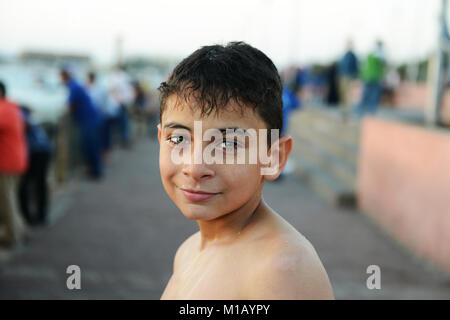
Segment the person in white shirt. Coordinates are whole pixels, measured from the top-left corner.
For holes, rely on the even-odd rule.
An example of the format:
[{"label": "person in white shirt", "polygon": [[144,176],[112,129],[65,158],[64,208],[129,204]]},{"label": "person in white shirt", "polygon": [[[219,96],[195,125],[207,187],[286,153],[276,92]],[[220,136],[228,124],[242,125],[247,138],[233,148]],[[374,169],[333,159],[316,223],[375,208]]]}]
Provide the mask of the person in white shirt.
[{"label": "person in white shirt", "polygon": [[130,130],[129,109],[134,100],[134,90],[131,84],[131,80],[126,72],[124,67],[122,66],[115,70],[111,76],[110,81],[110,91],[112,95],[112,98],[119,107],[119,116],[120,134],[123,146],[125,147],[129,146],[130,142]]}]

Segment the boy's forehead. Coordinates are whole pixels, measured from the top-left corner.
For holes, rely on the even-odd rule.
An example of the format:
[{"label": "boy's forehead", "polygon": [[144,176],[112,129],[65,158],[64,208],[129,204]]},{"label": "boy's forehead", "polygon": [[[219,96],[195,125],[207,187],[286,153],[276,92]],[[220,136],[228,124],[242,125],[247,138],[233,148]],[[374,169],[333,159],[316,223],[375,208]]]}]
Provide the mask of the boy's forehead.
[{"label": "boy's forehead", "polygon": [[252,107],[240,106],[237,103],[230,101],[227,106],[217,112],[213,111],[210,115],[202,115],[200,107],[196,105],[194,101],[187,102],[182,98],[177,98],[174,94],[166,100],[166,106],[161,118],[162,126],[166,123],[178,123],[193,127],[193,121],[202,121],[202,123],[205,127],[218,128],[241,128],[246,129],[250,128],[259,129],[267,128],[267,125]]}]

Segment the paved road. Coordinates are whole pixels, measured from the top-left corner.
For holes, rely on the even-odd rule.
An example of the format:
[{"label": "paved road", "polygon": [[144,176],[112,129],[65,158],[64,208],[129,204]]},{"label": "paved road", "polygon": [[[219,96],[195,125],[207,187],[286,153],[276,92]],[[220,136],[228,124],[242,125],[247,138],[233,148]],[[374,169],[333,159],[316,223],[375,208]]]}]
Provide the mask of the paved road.
[{"label": "paved road", "polygon": [[[130,151],[118,150],[111,156],[105,180],[99,183],[88,182],[81,180],[73,181],[58,193],[53,202],[52,215],[54,222],[50,228],[34,230],[30,245],[12,253],[0,249],[0,298],[67,299],[134,299],[158,299],[171,273],[173,254],[180,243],[189,235],[198,230],[196,224],[184,218],[165,193],[160,181],[158,166],[158,145],[153,141],[141,141]],[[315,247],[327,270],[337,299],[431,299],[450,298],[450,280],[422,261],[418,260],[388,237],[364,215],[356,212],[331,208],[294,177],[288,177],[281,182],[267,184],[264,193],[265,200],[308,238]],[[71,291],[66,288],[66,267],[73,264],[80,265],[82,275],[81,290]],[[366,286],[366,267],[373,264],[381,267],[381,290],[369,290]]]}]

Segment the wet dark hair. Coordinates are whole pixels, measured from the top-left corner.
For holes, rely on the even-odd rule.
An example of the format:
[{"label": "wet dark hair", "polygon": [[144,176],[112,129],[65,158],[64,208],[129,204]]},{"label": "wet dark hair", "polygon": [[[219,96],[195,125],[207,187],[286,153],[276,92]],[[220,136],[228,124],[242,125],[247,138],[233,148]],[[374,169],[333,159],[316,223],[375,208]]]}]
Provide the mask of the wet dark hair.
[{"label": "wet dark hair", "polygon": [[274,64],[263,52],[243,42],[231,42],[225,46],[219,45],[204,46],[194,52],[177,65],[166,82],[162,82],[159,88],[160,93],[160,120],[165,109],[168,97],[174,94],[184,98],[186,102],[193,97],[201,111],[201,115],[207,115],[224,109],[230,101],[234,101],[243,113],[244,108],[252,107],[266,123],[268,129],[282,129],[283,123],[282,85],[280,77]]}]

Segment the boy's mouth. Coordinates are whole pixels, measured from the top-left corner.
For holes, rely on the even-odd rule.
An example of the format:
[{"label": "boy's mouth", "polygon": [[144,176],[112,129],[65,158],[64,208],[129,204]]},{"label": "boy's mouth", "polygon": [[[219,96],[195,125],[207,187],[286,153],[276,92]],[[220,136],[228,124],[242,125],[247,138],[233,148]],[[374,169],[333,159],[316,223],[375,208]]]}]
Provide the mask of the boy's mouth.
[{"label": "boy's mouth", "polygon": [[180,188],[180,189],[184,195],[188,200],[197,202],[198,201],[203,201],[211,198],[220,193],[212,193],[199,190],[188,189]]}]

